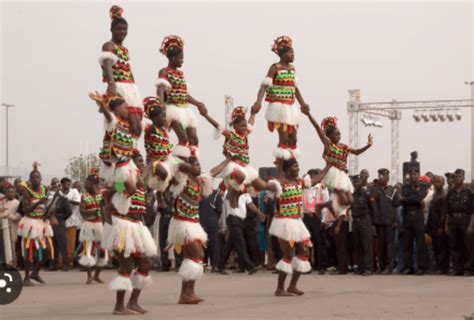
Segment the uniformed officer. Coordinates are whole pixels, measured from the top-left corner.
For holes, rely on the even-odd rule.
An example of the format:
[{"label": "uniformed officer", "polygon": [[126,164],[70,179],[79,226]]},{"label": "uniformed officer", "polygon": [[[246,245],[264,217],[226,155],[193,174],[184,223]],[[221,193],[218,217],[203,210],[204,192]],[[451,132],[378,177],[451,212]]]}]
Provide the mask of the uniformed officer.
[{"label": "uniformed officer", "polygon": [[402,226],[404,234],[403,239],[404,257],[405,267],[404,274],[414,274],[413,257],[413,242],[415,240],[417,257],[417,270],[416,275],[423,275],[428,267],[427,254],[424,235],[424,219],[422,211],[422,203],[427,194],[427,189],[419,181],[419,169],[415,168],[411,168],[409,171],[409,177],[407,183],[404,184],[402,188],[402,193],[400,197],[400,203],[403,207],[403,224]]},{"label": "uniformed officer", "polygon": [[388,184],[390,177],[390,173],[388,169],[383,168],[378,170],[378,179],[379,183],[373,188],[373,195],[374,195],[377,207],[377,211],[375,212],[373,221],[376,230],[377,244],[377,258],[380,272],[384,274],[391,274],[393,271],[395,262],[394,235],[394,227],[396,220],[396,209],[399,203],[398,194],[395,188]]},{"label": "uniformed officer", "polygon": [[375,199],[373,195],[370,191],[363,187],[363,182],[360,175],[354,175],[352,178],[355,190],[353,194],[353,203],[351,208],[352,214],[352,230],[354,238],[354,245],[357,255],[360,259],[358,273],[364,276],[372,275],[373,271],[373,228],[371,214],[378,209],[375,207]]},{"label": "uniformed officer", "polygon": [[454,275],[463,275],[466,269],[468,275],[474,275],[474,218],[474,194],[464,184],[464,170],[458,168],[454,174],[454,187],[450,189],[446,197],[446,212],[447,216],[445,229],[448,234],[454,271]]}]

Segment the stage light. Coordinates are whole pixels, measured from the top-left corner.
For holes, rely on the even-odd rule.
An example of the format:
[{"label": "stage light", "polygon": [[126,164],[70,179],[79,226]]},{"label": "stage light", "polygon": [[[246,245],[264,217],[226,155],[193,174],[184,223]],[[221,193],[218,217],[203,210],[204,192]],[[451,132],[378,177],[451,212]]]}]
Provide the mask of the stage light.
[{"label": "stage light", "polygon": [[437,122],[438,120],[438,118],[436,112],[432,111],[430,113],[430,117],[432,121]]},{"label": "stage light", "polygon": [[457,109],[455,115],[455,116],[457,120],[461,120],[462,118],[462,114],[461,110]]},{"label": "stage light", "polygon": [[416,110],[413,113],[413,117],[416,122],[420,122],[421,120],[420,111]]},{"label": "stage light", "polygon": [[429,116],[427,112],[423,111],[421,113],[421,118],[426,122],[430,121],[429,120]]},{"label": "stage light", "polygon": [[439,120],[442,122],[444,122],[446,119],[446,113],[442,111],[439,111],[437,115]]}]

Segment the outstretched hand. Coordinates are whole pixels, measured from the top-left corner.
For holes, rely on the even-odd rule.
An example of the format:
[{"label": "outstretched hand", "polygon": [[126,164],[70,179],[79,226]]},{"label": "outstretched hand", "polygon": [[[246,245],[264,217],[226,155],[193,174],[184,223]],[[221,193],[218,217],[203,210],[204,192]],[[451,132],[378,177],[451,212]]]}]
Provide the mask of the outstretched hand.
[{"label": "outstretched hand", "polygon": [[102,103],[102,95],[98,92],[97,91],[89,93],[89,95],[90,99],[98,103]]},{"label": "outstretched hand", "polygon": [[251,108],[251,113],[253,114],[257,114],[261,109],[261,103],[257,102],[255,102]]},{"label": "outstretched hand", "polygon": [[368,144],[370,146],[374,145],[373,144],[373,138],[372,134],[369,134],[368,139],[367,145]]},{"label": "outstretched hand", "polygon": [[306,105],[301,105],[301,107],[300,108],[302,113],[306,115],[309,115],[310,114],[310,110],[309,105],[305,104]]}]

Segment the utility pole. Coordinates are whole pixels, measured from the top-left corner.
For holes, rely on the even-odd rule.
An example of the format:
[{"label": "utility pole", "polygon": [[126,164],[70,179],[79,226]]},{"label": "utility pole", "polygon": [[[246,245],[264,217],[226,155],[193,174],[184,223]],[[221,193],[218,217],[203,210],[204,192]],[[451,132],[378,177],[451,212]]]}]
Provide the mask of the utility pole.
[{"label": "utility pole", "polygon": [[9,168],[9,111],[8,113],[9,109],[10,108],[14,107],[14,105],[3,103],[2,102],[2,106],[5,107],[6,111],[6,137],[5,135],[6,143],[6,174],[7,176],[10,175]]},{"label": "utility pole", "polygon": [[[471,168],[470,172],[471,176],[471,181],[474,180],[474,109],[471,109]],[[465,84],[471,86],[471,103],[473,103],[474,105],[474,81],[465,81]]]}]

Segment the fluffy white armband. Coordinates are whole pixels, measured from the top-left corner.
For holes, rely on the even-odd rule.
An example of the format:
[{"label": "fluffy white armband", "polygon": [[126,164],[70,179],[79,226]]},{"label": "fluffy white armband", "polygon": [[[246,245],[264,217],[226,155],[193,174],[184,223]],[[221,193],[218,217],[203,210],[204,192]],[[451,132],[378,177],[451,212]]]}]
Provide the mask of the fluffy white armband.
[{"label": "fluffy white armband", "polygon": [[273,79],[269,77],[267,77],[262,81],[261,85],[267,87],[272,86],[273,84]]},{"label": "fluffy white armband", "polygon": [[100,56],[98,60],[102,67],[106,59],[107,60],[111,60],[114,65],[119,59],[114,53],[106,51],[103,51]]},{"label": "fluffy white armband", "polygon": [[268,184],[273,184],[276,188],[276,192],[275,192],[268,190],[267,191],[268,196],[272,199],[277,198],[279,198],[283,192],[282,187],[279,181],[274,179],[268,181]]},{"label": "fluffy white armband", "polygon": [[171,89],[171,85],[169,81],[165,79],[161,78],[158,78],[156,82],[155,83],[155,84],[157,88],[162,85],[165,87],[165,90],[169,90]]}]

